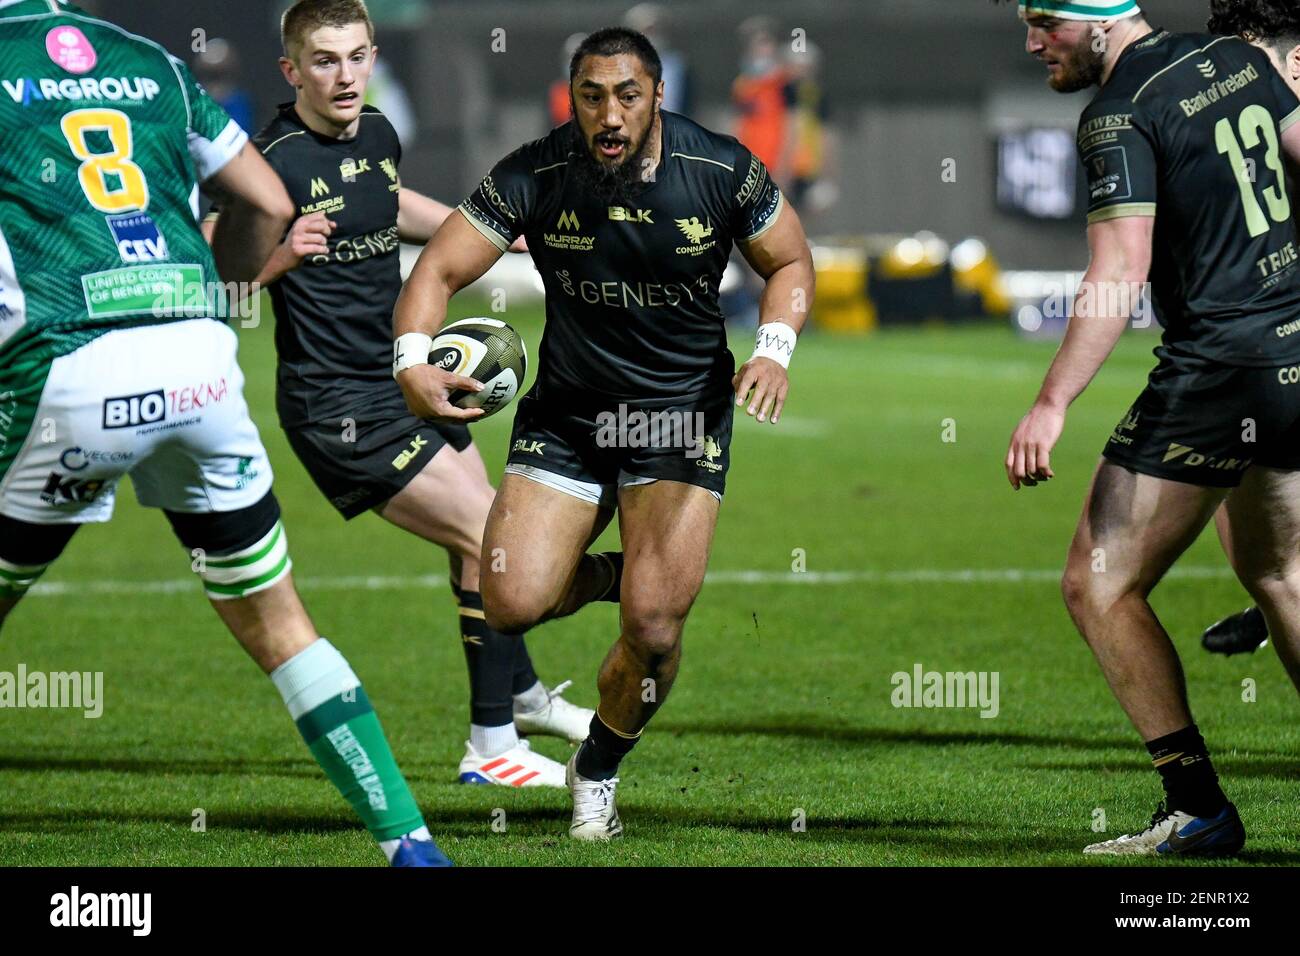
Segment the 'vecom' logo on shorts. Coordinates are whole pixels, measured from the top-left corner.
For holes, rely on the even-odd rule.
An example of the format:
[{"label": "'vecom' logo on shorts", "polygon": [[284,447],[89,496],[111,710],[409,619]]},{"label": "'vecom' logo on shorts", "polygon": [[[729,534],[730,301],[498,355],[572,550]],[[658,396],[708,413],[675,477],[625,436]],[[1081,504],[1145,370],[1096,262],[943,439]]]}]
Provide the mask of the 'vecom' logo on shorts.
[{"label": "'vecom' logo on shorts", "polygon": [[123,428],[155,423],[164,420],[166,416],[166,403],[162,389],[147,393],[106,399],[103,404],[102,428],[107,429]]}]

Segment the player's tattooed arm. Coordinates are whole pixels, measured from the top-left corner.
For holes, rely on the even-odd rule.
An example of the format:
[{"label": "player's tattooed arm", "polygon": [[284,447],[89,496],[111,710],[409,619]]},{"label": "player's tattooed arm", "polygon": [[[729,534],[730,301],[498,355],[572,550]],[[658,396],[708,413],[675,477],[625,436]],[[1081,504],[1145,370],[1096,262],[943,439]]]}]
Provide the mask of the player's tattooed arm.
[{"label": "player's tattooed arm", "polygon": [[249,282],[256,279],[285,234],[294,213],[294,206],[281,180],[251,141],[209,180],[220,195],[222,212],[213,230],[211,242],[219,273],[225,282]]},{"label": "player's tattooed arm", "polygon": [[[431,337],[445,323],[450,297],[479,278],[501,257],[502,251],[459,213],[450,216],[423,249],[398,299],[394,313],[394,338],[416,333]],[[468,377],[452,374],[422,362],[399,371],[396,376],[411,412],[418,417],[436,420],[471,420],[482,415],[482,409],[463,409],[453,406],[448,399],[452,390],[465,388],[480,391],[482,384]]]},{"label": "player's tattooed arm", "polygon": [[1063,342],[1050,367],[1035,403],[1013,433],[1005,461],[1008,479],[1015,490],[1054,478],[1049,455],[1062,432],[1067,408],[1088,385],[1114,348],[1133,313],[1150,270],[1155,217],[1130,216],[1093,223],[1087,230],[1092,257],[1076,300]]},{"label": "player's tattooed arm", "polygon": [[[738,405],[748,403],[746,413],[761,422],[769,418],[774,425],[778,422],[789,388],[787,369],[780,361],[762,354],[763,327],[773,323],[780,323],[797,335],[803,326],[812,303],[815,287],[815,272],[808,242],[797,213],[786,202],[772,226],[750,241],[738,243],[741,252],[754,270],[767,281],[760,302],[760,344],[755,353],[737,372],[732,381]],[[770,335],[779,348],[784,348],[786,364],[794,343],[789,331],[780,328],[781,335]]]}]

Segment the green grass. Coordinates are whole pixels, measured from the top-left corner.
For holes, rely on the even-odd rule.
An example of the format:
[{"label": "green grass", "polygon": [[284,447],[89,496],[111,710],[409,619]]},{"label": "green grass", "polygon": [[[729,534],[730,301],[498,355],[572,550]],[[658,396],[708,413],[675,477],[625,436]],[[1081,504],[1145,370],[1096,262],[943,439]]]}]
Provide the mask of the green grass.
[{"label": "green grass", "polygon": [[[841,583],[707,583],[687,625],[683,671],[671,698],[625,766],[619,796],[627,836],[614,846],[579,846],[566,839],[567,794],[454,785],[465,736],[467,680],[447,589],[347,590],[312,583],[347,575],[442,575],[444,556],[368,515],[345,525],[311,484],[275,426],[270,326],[241,333],[249,399],[271,453],[299,582],[315,620],[361,674],[436,837],[460,865],[759,864],[1080,864],[1096,807],[1104,809],[1112,834],[1145,822],[1160,789],[1143,750],[1065,615],[1052,574],[1061,564],[1096,455],[1152,365],[1150,337],[1128,339],[1071,414],[1050,485],[1014,495],[1001,472],[1006,439],[1033,395],[1053,347],[1022,342],[1002,328],[905,330],[862,339],[807,335],[793,363],[793,392],[781,427],[737,422],[729,486],[711,561],[712,570],[789,572],[794,549],[803,549],[810,573],[1026,569],[1042,573],[1022,581],[930,582],[902,575]],[[377,864],[381,858],[304,749],[274,690],[222,629],[195,585],[185,593],[34,595],[11,618],[0,641],[0,669],[104,671],[106,704],[99,720],[55,710],[0,710],[0,864]],[[1251,836],[1243,863],[1296,863],[1296,697],[1271,651],[1228,660],[1199,651],[1199,630],[1248,600],[1227,575],[1172,578],[1154,600],[1184,655],[1193,706]],[[85,528],[45,580],[54,584],[185,579],[188,565],[161,515],[140,509],[124,485],[112,524]],[[537,669],[551,683],[573,676],[572,700],[593,705],[595,668],[617,631],[616,607],[603,604],[529,634]],[[999,672],[1000,714],[982,720],[974,710],[894,709],[890,676],[919,662],[928,670]],[[501,474],[510,413],[475,427],[492,475]],[[1183,559],[1182,566],[1219,569],[1225,565],[1211,532]],[[541,321],[518,310],[508,315],[535,351]],[[566,744],[541,739],[538,749],[565,760]],[[1257,681],[1257,702],[1242,702],[1242,679]],[[193,809],[206,811],[206,833],[191,830]],[[944,419],[956,420],[956,442],[942,441]],[[494,809],[505,810],[506,833],[492,829]],[[797,810],[806,813],[806,833],[791,830]]]}]

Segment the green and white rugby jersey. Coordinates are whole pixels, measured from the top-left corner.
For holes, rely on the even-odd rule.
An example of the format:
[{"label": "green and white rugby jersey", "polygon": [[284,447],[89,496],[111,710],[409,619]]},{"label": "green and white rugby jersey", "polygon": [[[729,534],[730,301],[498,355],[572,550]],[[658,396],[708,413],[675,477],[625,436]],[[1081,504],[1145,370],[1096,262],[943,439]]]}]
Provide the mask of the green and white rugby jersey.
[{"label": "green and white rugby jersey", "polygon": [[25,437],[49,362],[114,329],[218,314],[212,291],[220,278],[197,224],[197,183],[217,173],[242,147],[248,137],[197,84],[187,67],[156,43],[90,16],[61,0],[0,0],[0,474]]}]

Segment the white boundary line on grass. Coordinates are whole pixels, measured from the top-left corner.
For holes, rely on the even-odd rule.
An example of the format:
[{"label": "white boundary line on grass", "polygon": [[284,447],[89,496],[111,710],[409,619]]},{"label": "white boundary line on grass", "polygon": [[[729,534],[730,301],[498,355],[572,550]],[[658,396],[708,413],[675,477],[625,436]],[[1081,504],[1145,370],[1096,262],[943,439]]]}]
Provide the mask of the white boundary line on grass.
[{"label": "white boundary line on grass", "polygon": [[[1056,582],[1060,577],[1061,569],[935,569],[783,572],[751,570],[708,572],[705,583],[749,585],[784,584],[812,585],[879,584],[1006,584]],[[148,595],[202,592],[198,578],[158,581],[131,581],[121,580],[38,583],[28,594],[37,597],[68,597],[94,595]],[[307,577],[295,579],[300,591],[385,591],[447,588],[445,575],[426,575]],[[1229,567],[1190,567],[1173,568],[1167,578],[1196,580],[1232,578]]]}]

